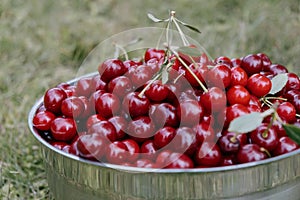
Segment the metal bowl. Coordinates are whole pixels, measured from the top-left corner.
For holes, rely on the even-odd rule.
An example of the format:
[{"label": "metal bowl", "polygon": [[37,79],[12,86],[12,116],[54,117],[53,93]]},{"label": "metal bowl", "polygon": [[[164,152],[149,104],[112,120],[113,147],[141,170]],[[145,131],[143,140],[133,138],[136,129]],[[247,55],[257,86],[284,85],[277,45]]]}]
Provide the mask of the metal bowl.
[{"label": "metal bowl", "polygon": [[[43,98],[40,98],[33,106],[29,114],[28,121],[29,127],[33,135],[40,144],[49,186],[56,200],[64,200],[69,199],[76,200],[89,199],[122,200],[161,199],[249,199],[270,199],[275,200],[284,198],[290,200],[300,200],[300,149],[290,153],[261,161],[225,167],[206,168],[194,169],[149,169],[121,166],[90,161],[64,152],[53,147],[40,136],[33,126],[32,121],[34,115],[36,111],[43,103]],[[71,84],[76,83],[80,77],[68,82]]]}]

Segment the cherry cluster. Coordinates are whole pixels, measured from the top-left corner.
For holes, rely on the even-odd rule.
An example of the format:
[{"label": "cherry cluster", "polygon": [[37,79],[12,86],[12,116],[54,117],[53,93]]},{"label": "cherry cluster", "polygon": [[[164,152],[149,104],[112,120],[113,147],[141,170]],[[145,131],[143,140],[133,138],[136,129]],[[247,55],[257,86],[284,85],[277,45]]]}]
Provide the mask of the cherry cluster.
[{"label": "cherry cluster", "polygon": [[[300,80],[296,74],[288,71],[286,67],[278,64],[272,64],[271,60],[263,53],[247,55],[241,58],[233,59],[223,56],[211,61],[204,53],[200,56],[190,56],[180,52],[175,54],[166,50],[150,48],[146,50],[142,60],[131,60],[109,59],[100,64],[98,68],[99,74],[94,76],[81,78],[74,84],[62,83],[46,91],[43,104],[38,109],[33,119],[33,124],[41,136],[56,148],[71,154],[90,160],[127,166],[150,168],[199,168],[225,166],[262,160],[267,158],[284,154],[298,149],[299,145],[287,136],[282,124],[287,123],[300,126],[300,120],[297,116],[300,111]],[[228,131],[228,127],[233,120],[239,117],[252,112],[263,112],[276,104],[276,112],[281,120],[275,120],[271,117],[266,117],[261,125],[253,131],[241,134]],[[288,80],[282,90],[273,95],[269,95],[272,85],[271,80],[275,75],[287,73]]]}]

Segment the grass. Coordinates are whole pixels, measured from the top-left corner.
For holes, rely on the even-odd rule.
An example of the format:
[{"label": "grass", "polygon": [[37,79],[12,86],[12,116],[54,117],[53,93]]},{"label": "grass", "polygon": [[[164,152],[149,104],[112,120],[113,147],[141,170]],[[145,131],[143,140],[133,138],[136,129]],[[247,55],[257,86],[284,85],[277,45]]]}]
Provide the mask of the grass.
[{"label": "grass", "polygon": [[271,58],[274,63],[280,63],[299,74],[300,52],[300,0],[278,1],[260,1],[230,0],[222,1],[188,0],[147,1],[96,0],[92,1],[85,0],[63,1],[31,0],[26,1],[18,0],[0,0],[0,114],[0,199],[52,199],[45,177],[42,158],[37,143],[30,133],[27,127],[27,115],[35,100],[41,96],[47,88],[74,77],[82,60],[95,45],[111,35],[132,28],[148,26],[154,26],[146,16],[146,12],[151,12],[160,17],[166,17],[169,9],[176,9],[178,17],[200,28],[202,35],[186,32],[202,44],[213,57],[224,55],[231,57],[240,57],[251,53],[264,52]]}]

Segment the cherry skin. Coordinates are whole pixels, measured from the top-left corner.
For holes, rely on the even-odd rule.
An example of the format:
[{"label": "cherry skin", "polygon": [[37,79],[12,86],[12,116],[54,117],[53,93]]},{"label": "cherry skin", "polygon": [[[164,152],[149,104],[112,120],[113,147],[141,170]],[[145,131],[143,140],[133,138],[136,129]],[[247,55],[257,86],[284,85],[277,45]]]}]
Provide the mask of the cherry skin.
[{"label": "cherry skin", "polygon": [[300,114],[300,93],[299,95],[295,95],[291,102],[294,106],[298,114],[299,112]]},{"label": "cherry skin", "polygon": [[282,96],[285,98],[290,102],[292,102],[294,98],[296,95],[300,95],[300,91],[298,90],[291,89],[293,90],[286,91],[286,93]]},{"label": "cherry skin", "polygon": [[159,127],[170,126],[175,128],[179,126],[179,121],[176,108],[170,104],[168,103],[160,103],[162,104],[158,104],[151,106],[149,116],[150,114],[151,119],[154,121],[156,126]]},{"label": "cherry skin", "polygon": [[57,88],[51,88],[47,90],[44,96],[44,105],[47,110],[55,114],[57,114],[61,113],[61,106],[62,102],[66,97],[67,99],[67,95],[63,89]]},{"label": "cherry skin", "polygon": [[134,166],[141,168],[158,168],[158,167],[155,163],[148,159],[144,158],[142,158],[138,159],[135,163]]},{"label": "cherry skin", "polygon": [[177,108],[177,116],[179,116],[180,120],[180,124],[186,126],[193,126],[199,123],[202,119],[204,115],[204,110],[200,104],[195,100],[188,100],[180,103],[180,108]]},{"label": "cherry skin", "polygon": [[246,72],[250,77],[252,75],[258,73],[263,70],[262,69],[263,67],[261,57],[255,54],[252,54],[248,55],[242,59],[241,66]]},{"label": "cherry skin", "polygon": [[194,166],[193,160],[188,156],[187,155],[174,152],[170,154],[165,163],[170,163],[164,168],[171,169],[184,169],[193,168]]},{"label": "cherry skin", "polygon": [[160,129],[156,132],[154,136],[154,140],[153,142],[155,146],[159,149],[160,148],[162,148],[169,144],[173,139],[175,136],[175,129],[173,127],[169,127],[167,126]]},{"label": "cherry skin", "polygon": [[148,138],[152,137],[155,133],[155,126],[150,118],[146,116],[141,116],[139,117],[138,117],[128,123],[128,127],[127,132],[129,136],[137,142],[143,142],[147,140]]},{"label": "cherry skin", "polygon": [[113,124],[114,128],[115,126],[116,132],[117,140],[123,139],[126,135],[125,131],[126,131],[127,126],[128,122],[123,117],[119,116],[115,116],[111,118],[108,121]]},{"label": "cherry skin", "polygon": [[162,49],[161,49],[150,48],[146,50],[144,57],[145,62],[149,61],[150,59],[154,58],[158,60],[159,60],[163,59],[165,55],[165,51]]},{"label": "cherry skin", "polygon": [[81,99],[78,97],[72,96],[63,100],[61,106],[61,110],[62,114],[66,116],[67,117],[74,118],[78,118],[85,110],[85,105]]},{"label": "cherry skin", "polygon": [[292,90],[298,90],[299,92],[300,88],[300,81],[298,75],[294,73],[287,73],[288,77],[288,83],[287,81],[286,85],[284,89],[287,91]]},{"label": "cherry skin", "polygon": [[232,60],[231,58],[232,67],[236,67],[241,65],[242,59],[238,58],[233,58]]},{"label": "cherry skin", "polygon": [[231,68],[232,66],[232,64],[231,59],[225,56],[221,56],[219,57],[214,60],[214,62],[216,65],[219,64],[224,64]]},{"label": "cherry skin", "polygon": [[50,144],[54,147],[60,150],[63,150],[65,148],[70,148],[70,145],[68,143],[61,141],[51,141]]},{"label": "cherry skin", "polygon": [[120,108],[120,102],[119,98],[115,95],[110,93],[104,93],[97,99],[96,100],[96,105],[95,105],[97,113],[99,113],[104,117],[108,119],[109,118],[118,113],[118,112]]},{"label": "cherry skin", "polygon": [[228,101],[230,105],[237,104],[241,104],[247,106],[249,103],[251,95],[250,94],[247,89],[240,85],[236,85],[232,87],[227,91],[227,101]]},{"label": "cherry skin", "polygon": [[246,86],[247,84],[248,76],[244,69],[240,68],[242,67],[237,66],[232,68],[231,69],[231,80],[230,85],[233,86],[237,85]]},{"label": "cherry skin", "polygon": [[93,81],[93,77],[85,77],[87,78],[82,78],[78,80],[76,84],[76,88],[75,90],[76,96],[84,96],[89,97],[95,90],[96,92],[96,87]]},{"label": "cherry skin", "polygon": [[138,143],[131,139],[127,139],[120,141],[125,144],[127,148],[128,151],[127,162],[132,163],[133,163],[139,158],[140,154],[140,148],[138,144]]},{"label": "cherry skin", "polygon": [[107,83],[102,80],[100,75],[99,74],[95,76],[94,76],[92,80],[92,83],[91,83],[94,88],[94,89],[93,93],[94,92],[98,90],[108,91],[107,90]]},{"label": "cherry skin", "polygon": [[102,80],[107,83],[111,80],[124,74],[127,72],[127,68],[126,68],[121,60],[115,59],[109,59],[105,61],[100,65],[99,64],[98,71],[101,77],[101,81]]},{"label": "cherry skin", "polygon": [[197,142],[200,144],[204,142],[214,142],[216,137],[215,134],[214,130],[209,124],[201,122],[202,123],[200,123],[193,127],[194,132],[195,130]]},{"label": "cherry skin", "polygon": [[59,141],[68,141],[72,140],[75,136],[77,132],[76,129],[76,124],[74,120],[70,118],[64,118],[58,117],[52,121],[50,129],[52,134],[53,138]]},{"label": "cherry skin", "polygon": [[47,111],[41,111],[37,113],[36,113],[33,118],[33,126],[39,130],[44,131],[50,130],[51,125],[52,121],[57,117],[51,112]]},{"label": "cherry skin", "polygon": [[108,92],[112,93],[119,97],[120,98],[124,97],[126,94],[132,91],[132,84],[129,78],[125,76],[120,76],[111,80],[108,84]]},{"label": "cherry skin", "polygon": [[200,102],[202,106],[205,110],[207,114],[215,113],[220,111],[226,108],[226,96],[225,91],[217,87],[213,87],[209,89],[208,92],[203,94],[200,99]]},{"label": "cherry skin", "polygon": [[236,104],[232,105],[228,107],[227,107],[226,111],[226,115],[225,124],[228,125],[229,125],[230,122],[236,118],[249,113],[249,111],[247,107],[243,105],[239,104]]},{"label": "cherry skin", "polygon": [[145,96],[150,100],[156,102],[160,102],[167,98],[168,94],[169,94],[169,90],[167,86],[161,83],[161,81],[155,81],[155,82],[151,84],[147,90],[146,89]]},{"label": "cherry skin", "polygon": [[218,140],[218,144],[222,152],[229,154],[231,153],[235,153],[239,150],[240,146],[244,145],[246,144],[248,139],[246,135],[247,134],[241,134],[237,135],[234,133],[226,131]]},{"label": "cherry skin", "polygon": [[128,74],[129,79],[131,80],[132,84],[135,88],[138,88],[144,85],[147,81],[151,80],[152,76],[153,76],[153,72],[151,68],[151,67],[144,65],[139,65],[135,70]]},{"label": "cherry skin", "polygon": [[264,148],[270,152],[271,151],[276,148],[276,147],[278,143],[278,138],[277,134],[273,128],[271,126],[269,129],[268,124],[264,123],[257,128],[253,131],[251,132],[249,136],[252,142],[253,143],[259,145],[259,146]]},{"label": "cherry skin", "polygon": [[246,163],[263,160],[267,158],[267,153],[266,155],[265,150],[258,145],[256,144],[247,144],[243,146],[242,145],[237,154],[237,161],[240,163]]},{"label": "cherry skin", "polygon": [[228,156],[223,156],[219,165],[222,166],[230,166],[236,164],[236,160],[235,156],[230,155]]},{"label": "cherry skin", "polygon": [[184,153],[188,155],[193,155],[194,151],[195,152],[197,145],[196,135],[192,128],[186,127],[181,127],[175,130],[175,136],[173,139],[169,144],[168,150],[169,149],[175,151],[179,153]]},{"label": "cherry skin", "polygon": [[210,70],[209,71],[207,77],[208,77],[208,81],[210,86],[216,86],[222,88],[226,88],[230,85],[231,81],[231,72],[230,68],[226,65],[222,64],[218,65],[217,65]]},{"label": "cherry skin", "polygon": [[222,157],[222,155],[218,145],[213,144],[215,143],[203,142],[197,149],[194,157],[195,161],[198,165],[212,167],[218,166],[221,161]]},{"label": "cherry skin", "polygon": [[[207,65],[200,63],[191,63],[189,67],[196,77],[204,84],[205,84],[205,80],[207,79],[208,68]],[[199,87],[199,83],[198,82],[194,77],[189,71],[185,69],[184,72],[184,76],[189,83],[194,87]]]},{"label": "cherry skin", "polygon": [[111,141],[115,141],[119,138],[118,137],[116,129],[112,123],[106,120],[103,120],[99,122],[94,124],[88,129],[88,133],[91,134],[96,133],[103,137],[104,138],[109,139]]},{"label": "cherry skin", "polygon": [[92,125],[102,121],[105,120],[106,120],[102,115],[98,114],[94,114],[92,115],[87,119],[86,124],[86,129],[88,130]]},{"label": "cherry skin", "polygon": [[270,59],[266,54],[262,53],[258,53],[257,55],[261,58],[262,64],[262,68],[264,71],[268,71],[269,68],[272,63]]},{"label": "cherry skin", "polygon": [[299,145],[293,141],[293,140],[286,136],[280,138],[277,146],[273,151],[272,153],[274,157],[275,156],[276,156],[291,152],[299,148]]},{"label": "cherry skin", "polygon": [[296,110],[293,104],[289,102],[284,102],[280,104],[277,108],[277,112],[281,119],[285,121],[290,124],[295,122],[296,120]]},{"label": "cherry skin", "polygon": [[108,163],[115,164],[120,164],[126,162],[128,159],[129,153],[128,155],[128,150],[126,145],[120,141],[114,141],[114,142],[109,144],[106,150],[105,156]]},{"label": "cherry skin", "polygon": [[129,113],[132,118],[138,117],[139,116],[148,115],[150,104],[150,102],[148,98],[144,96],[140,97],[138,92],[131,92],[125,96],[122,103],[122,107],[125,112]]},{"label": "cherry skin", "polygon": [[252,94],[256,96],[256,97],[260,97],[264,96],[270,92],[272,85],[271,80],[264,76],[260,74],[254,74],[250,77],[249,78],[247,84],[247,88],[251,93]]},{"label": "cherry skin", "polygon": [[273,64],[269,66],[269,70],[268,71],[272,73],[274,75],[282,74],[284,73],[288,73],[288,71],[286,67],[282,65],[278,64]]},{"label": "cherry skin", "polygon": [[147,141],[143,142],[140,148],[141,156],[145,158],[149,159],[153,161],[156,159],[157,149],[157,147],[155,145],[153,140],[145,140]]}]

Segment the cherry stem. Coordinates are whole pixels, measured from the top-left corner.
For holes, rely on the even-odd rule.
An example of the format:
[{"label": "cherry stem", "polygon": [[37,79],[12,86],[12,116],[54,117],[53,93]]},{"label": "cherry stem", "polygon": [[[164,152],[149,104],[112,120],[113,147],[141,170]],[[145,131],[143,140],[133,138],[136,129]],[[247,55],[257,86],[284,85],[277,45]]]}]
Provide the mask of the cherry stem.
[{"label": "cherry stem", "polygon": [[260,147],[260,151],[265,153],[269,156],[267,157],[272,157],[269,151],[266,149],[262,147]]},{"label": "cherry stem", "polygon": [[204,92],[207,93],[208,91],[208,90],[204,85],[195,74],[189,67],[180,57],[177,52],[171,49],[170,50],[176,57],[180,62],[192,75],[198,83]]},{"label": "cherry stem", "polygon": [[300,118],[300,114],[296,114],[296,117]]},{"label": "cherry stem", "polygon": [[157,74],[154,78],[150,80],[150,81],[143,89],[138,95],[138,97],[142,98],[147,89],[151,86],[150,85],[154,83],[154,81],[158,80],[161,74]]},{"label": "cherry stem", "polygon": [[274,100],[278,100],[287,101],[287,99],[286,98],[278,97],[264,97],[264,99],[269,100],[269,99]]},{"label": "cherry stem", "polygon": [[238,142],[237,137],[237,135],[234,136],[229,139],[231,141],[229,142],[236,143]]},{"label": "cherry stem", "polygon": [[123,53],[124,55],[126,60],[129,60],[129,57],[127,51],[124,49],[126,48],[124,48],[120,45],[118,45],[118,44],[114,42],[113,44],[116,48],[117,51],[115,53],[119,55],[115,55],[115,57],[119,57],[120,56],[118,50],[119,48]]}]

